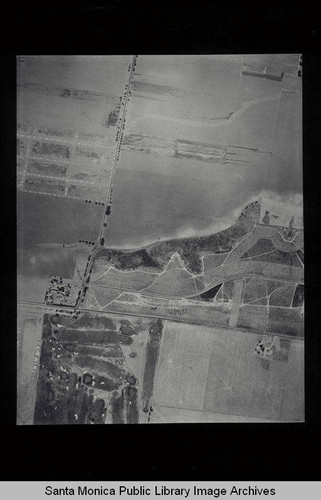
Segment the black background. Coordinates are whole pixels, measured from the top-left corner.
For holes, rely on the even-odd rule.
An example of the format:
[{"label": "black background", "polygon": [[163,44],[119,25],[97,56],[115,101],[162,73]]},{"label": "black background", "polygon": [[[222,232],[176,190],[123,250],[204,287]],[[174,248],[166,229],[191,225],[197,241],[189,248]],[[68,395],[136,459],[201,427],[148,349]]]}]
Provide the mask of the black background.
[{"label": "black background", "polygon": [[[27,3],[21,6],[13,2],[7,5],[7,12],[2,14],[1,31],[1,50],[10,55],[1,57],[1,200],[4,204],[1,223],[1,347],[1,397],[0,428],[2,456],[0,479],[5,480],[214,480],[320,480],[319,461],[321,416],[320,411],[321,390],[320,383],[320,333],[319,311],[321,304],[319,290],[320,226],[318,173],[320,169],[320,113],[321,65],[317,47],[320,42],[317,12],[304,4],[300,7],[267,6],[257,3],[256,7],[248,8],[241,2],[235,7],[217,4],[202,8],[196,1],[192,7],[163,6],[143,7],[134,2],[129,5],[113,2],[77,1],[60,6],[56,3],[37,6]],[[16,129],[15,56],[31,54],[182,54],[219,53],[303,53],[304,129],[304,206],[306,269],[305,303],[306,315],[306,341],[305,358],[306,380],[306,422],[297,424],[175,424],[124,426],[16,426],[16,282],[15,139]]]}]

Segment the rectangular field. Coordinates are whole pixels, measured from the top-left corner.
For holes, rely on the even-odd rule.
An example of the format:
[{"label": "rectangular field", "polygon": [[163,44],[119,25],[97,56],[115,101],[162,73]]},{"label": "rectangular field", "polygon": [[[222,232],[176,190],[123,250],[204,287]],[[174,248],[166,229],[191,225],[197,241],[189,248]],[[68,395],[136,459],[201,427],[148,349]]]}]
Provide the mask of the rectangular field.
[{"label": "rectangular field", "polygon": [[[226,414],[226,422],[230,421],[230,416],[241,416],[240,421],[252,421],[256,419],[275,421],[304,421],[304,376],[303,372],[304,358],[304,346],[301,340],[287,340],[287,356],[282,356],[278,336],[274,342],[270,336],[265,341],[267,346],[272,345],[268,355],[260,356],[255,350],[259,338],[255,335],[223,329],[172,323],[168,320],[162,346],[155,395],[155,404],[161,414],[163,407],[177,409],[182,418],[181,409],[206,413],[206,417],[191,412],[186,421],[209,421],[208,413],[213,413],[213,422],[216,414]],[[172,414],[171,419],[175,421]]]},{"label": "rectangular field", "polygon": [[212,345],[212,333],[207,329],[192,325],[184,325],[167,322],[162,345],[156,386],[155,397],[157,404],[167,406],[197,410],[202,409],[205,392],[207,376],[211,353]]},{"label": "rectangular field", "polygon": [[204,409],[208,411],[254,417],[257,418],[261,417],[281,421],[302,421],[304,417],[304,392],[303,385],[304,381],[303,368],[303,342],[291,342],[288,359],[282,360],[275,356],[270,359],[257,356],[254,349],[256,342],[256,338],[249,335],[241,335],[235,334],[229,337],[230,345],[227,344],[227,340],[219,346],[216,340],[214,344],[208,376]]},{"label": "rectangular field", "polygon": [[[49,285],[49,279],[22,275],[17,275],[17,299],[22,301],[26,300],[35,302],[44,303],[45,295]],[[23,272],[23,268],[20,268],[22,272]]]},{"label": "rectangular field", "polygon": [[39,360],[41,345],[42,317],[41,313],[23,308],[19,308],[17,320],[17,412],[17,425],[28,425],[32,424],[36,394],[36,390]]},{"label": "rectangular field", "polygon": [[36,193],[18,192],[17,197],[18,231],[17,239],[19,248],[29,248],[41,243],[58,243],[65,244],[78,243],[78,240],[96,241],[99,232],[100,223],[103,212],[103,207],[92,203],[89,204],[82,200],[64,198],[60,197],[48,196]]}]

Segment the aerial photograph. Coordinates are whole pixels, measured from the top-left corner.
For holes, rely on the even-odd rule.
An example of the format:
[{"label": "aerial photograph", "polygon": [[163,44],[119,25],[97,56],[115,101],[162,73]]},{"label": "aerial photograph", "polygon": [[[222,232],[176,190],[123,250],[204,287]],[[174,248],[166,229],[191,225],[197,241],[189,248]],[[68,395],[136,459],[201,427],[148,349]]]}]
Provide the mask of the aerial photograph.
[{"label": "aerial photograph", "polygon": [[17,425],[240,423],[304,422],[304,254],[302,143],[302,92],[303,62],[301,54],[112,55],[18,55],[17,62]]}]

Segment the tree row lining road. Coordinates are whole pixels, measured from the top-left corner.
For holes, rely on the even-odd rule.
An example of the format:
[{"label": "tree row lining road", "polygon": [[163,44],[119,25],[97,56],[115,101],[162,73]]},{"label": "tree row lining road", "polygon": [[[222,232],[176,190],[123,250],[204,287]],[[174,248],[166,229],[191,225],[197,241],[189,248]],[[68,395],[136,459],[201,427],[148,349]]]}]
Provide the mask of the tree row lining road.
[{"label": "tree row lining road", "polygon": [[[144,318],[150,318],[152,319],[159,318],[165,321],[170,321],[176,323],[180,323],[196,325],[204,327],[211,327],[239,333],[243,333],[255,335],[261,335],[276,336],[304,342],[304,338],[283,334],[276,332],[268,332],[257,330],[250,331],[246,329],[219,325],[210,323],[208,324],[193,322],[182,319],[165,317],[158,315],[151,315],[143,313],[128,313],[112,311],[105,311],[94,309],[79,308],[79,312],[84,313],[96,313],[106,315],[116,315],[124,317],[124,316]],[[40,307],[46,311],[56,312],[57,306],[44,306],[43,304],[35,302],[18,300],[18,304],[22,306],[38,308]],[[74,307],[70,306],[65,306],[60,308],[74,310]]]},{"label": "tree row lining road", "polygon": [[[110,204],[110,199],[112,191],[117,162],[118,162],[120,153],[127,108],[131,82],[134,74],[137,56],[135,54],[132,60],[128,82],[125,87],[124,97],[122,98],[123,110],[120,121],[117,143],[111,173],[109,187],[106,196],[106,207]],[[84,296],[88,281],[90,277],[90,272],[100,245],[104,232],[104,224],[108,215],[104,212],[102,219],[100,231],[97,242],[91,254],[88,262],[86,268],[82,282],[82,289],[74,310],[78,310]]]}]

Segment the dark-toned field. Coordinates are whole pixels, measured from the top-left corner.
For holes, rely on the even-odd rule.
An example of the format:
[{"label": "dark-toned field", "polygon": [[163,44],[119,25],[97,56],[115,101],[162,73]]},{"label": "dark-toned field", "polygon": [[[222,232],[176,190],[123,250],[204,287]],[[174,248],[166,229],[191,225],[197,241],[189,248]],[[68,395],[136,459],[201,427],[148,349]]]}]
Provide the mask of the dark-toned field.
[{"label": "dark-toned field", "polygon": [[18,231],[17,240],[18,248],[29,248],[32,246],[43,243],[52,243],[69,244],[78,243],[79,240],[85,240],[96,241],[98,237],[101,220],[103,212],[103,207],[93,204],[87,204],[83,201],[23,192],[17,192]]},{"label": "dark-toned field", "polygon": [[[64,248],[62,245],[58,246],[39,246],[23,249],[18,249],[17,254],[17,266],[19,274],[26,276],[34,276],[47,278],[51,275],[57,275],[66,278],[72,279],[74,275],[76,262],[76,253],[75,248]],[[81,253],[80,248],[77,252]]]},{"label": "dark-toned field", "polygon": [[162,336],[163,326],[162,320],[158,319],[151,324],[149,331],[149,337],[146,348],[146,355],[144,372],[143,383],[142,395],[143,407],[143,411],[148,412],[151,399],[153,395],[154,381],[155,374],[159,353],[160,345]]},{"label": "dark-toned field", "polygon": [[138,423],[139,418],[138,407],[138,392],[136,388],[129,385],[128,387],[127,385],[124,391],[125,393],[125,405],[126,419],[127,423],[133,424]]}]

